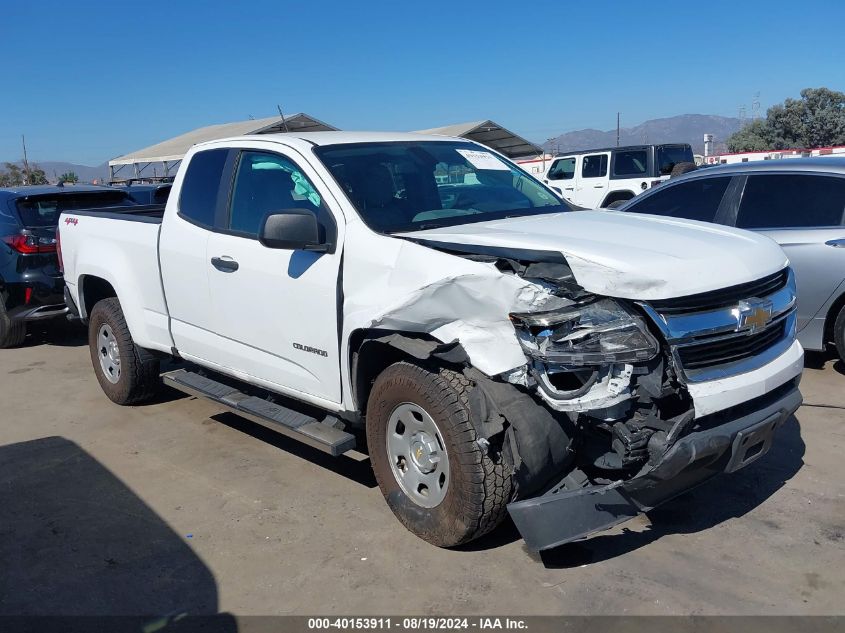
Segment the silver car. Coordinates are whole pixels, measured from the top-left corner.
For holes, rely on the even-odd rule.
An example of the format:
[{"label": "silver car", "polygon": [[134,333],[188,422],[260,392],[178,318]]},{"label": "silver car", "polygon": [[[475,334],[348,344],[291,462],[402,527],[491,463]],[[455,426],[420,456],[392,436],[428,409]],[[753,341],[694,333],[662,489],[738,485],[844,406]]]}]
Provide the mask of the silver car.
[{"label": "silver car", "polygon": [[795,273],[798,290],[798,338],[806,350],[824,350],[826,343],[834,343],[841,358],[845,361],[845,217],[845,158],[823,157],[751,162],[700,169],[668,182],[637,197],[621,207],[619,211],[676,217],[717,223],[760,232],[778,242],[786,252]]}]

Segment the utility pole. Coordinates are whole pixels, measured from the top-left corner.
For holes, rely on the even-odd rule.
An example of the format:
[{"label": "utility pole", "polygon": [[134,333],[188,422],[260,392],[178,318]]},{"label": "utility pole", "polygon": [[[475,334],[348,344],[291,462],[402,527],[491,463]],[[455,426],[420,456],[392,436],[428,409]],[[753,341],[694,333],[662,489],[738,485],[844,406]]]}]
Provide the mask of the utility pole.
[{"label": "utility pole", "polygon": [[616,146],[619,147],[620,143],[620,114],[621,113],[617,112],[617,119],[616,140]]},{"label": "utility pole", "polygon": [[755,121],[760,115],[760,93],[758,90],[754,95],[751,108],[752,110],[752,121]]},{"label": "utility pole", "polygon": [[281,106],[277,103],[277,108],[283,124],[285,131],[285,132],[289,132],[288,126],[282,111]]},{"label": "utility pole", "polygon": [[23,162],[25,178],[25,184],[29,185],[31,179],[29,166],[27,156],[27,152],[25,142],[25,137],[22,133],[23,158]]}]

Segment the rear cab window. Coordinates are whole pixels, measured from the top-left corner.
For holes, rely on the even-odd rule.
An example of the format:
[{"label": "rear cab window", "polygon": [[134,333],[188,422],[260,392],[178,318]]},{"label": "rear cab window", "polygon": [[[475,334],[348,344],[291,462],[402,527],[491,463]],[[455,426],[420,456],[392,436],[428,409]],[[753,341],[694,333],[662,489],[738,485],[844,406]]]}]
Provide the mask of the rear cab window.
[{"label": "rear cab window", "polygon": [[648,214],[711,222],[715,219],[720,203],[731,180],[731,176],[709,178],[698,178],[678,184],[665,185],[649,196],[639,199],[634,199],[633,203],[624,208],[624,212],[630,212]]},{"label": "rear cab window", "polygon": [[223,173],[230,150],[226,149],[213,149],[198,152],[191,158],[182,183],[178,207],[178,212],[181,217],[195,224],[208,228],[214,227],[220,188]]},{"label": "rear cab window", "polygon": [[789,174],[749,175],[743,192],[737,216],[736,225],[741,228],[755,229],[770,228],[833,227],[842,225],[845,212],[845,178],[829,176]]}]

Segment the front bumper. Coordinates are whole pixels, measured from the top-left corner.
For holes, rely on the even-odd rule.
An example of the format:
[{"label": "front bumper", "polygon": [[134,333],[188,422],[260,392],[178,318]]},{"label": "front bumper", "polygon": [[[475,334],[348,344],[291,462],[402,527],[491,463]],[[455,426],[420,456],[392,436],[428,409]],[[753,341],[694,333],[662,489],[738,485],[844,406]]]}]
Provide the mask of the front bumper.
[{"label": "front bumper", "polygon": [[508,511],[529,548],[536,550],[544,550],[575,540],[625,521],[674,497],[723,472],[733,472],[755,461],[768,452],[775,432],[801,405],[802,397],[798,388],[800,376],[782,384],[767,394],[729,411],[724,411],[699,419],[691,432],[677,440],[665,454],[648,470],[628,480],[570,491],[553,491],[542,496],[508,504]]}]

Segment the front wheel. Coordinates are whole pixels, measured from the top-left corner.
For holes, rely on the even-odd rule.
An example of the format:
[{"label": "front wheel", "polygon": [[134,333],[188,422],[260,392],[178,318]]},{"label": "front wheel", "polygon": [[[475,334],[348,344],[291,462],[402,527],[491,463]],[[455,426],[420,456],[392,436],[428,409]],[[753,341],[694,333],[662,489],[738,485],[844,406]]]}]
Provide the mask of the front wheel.
[{"label": "front wheel", "polygon": [[490,453],[478,444],[475,429],[471,421],[467,398],[471,384],[465,376],[453,371],[427,369],[405,361],[390,366],[377,378],[369,399],[366,428],[371,463],[380,488],[390,508],[407,529],[426,541],[441,547],[450,547],[466,543],[494,529],[505,516],[506,506],[513,494],[511,470],[499,455]]},{"label": "front wheel", "polygon": [[123,405],[137,404],[150,399],[154,396],[159,386],[159,361],[149,351],[139,347],[133,341],[117,298],[108,298],[97,303],[91,312],[89,322],[89,348],[95,374],[103,391],[113,402]]},{"label": "front wheel", "polygon": [[834,323],[834,341],[840,359],[845,363],[845,307],[844,305],[838,314]]}]

